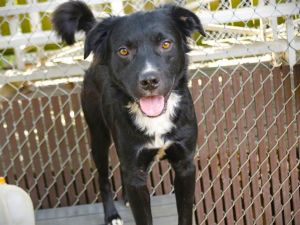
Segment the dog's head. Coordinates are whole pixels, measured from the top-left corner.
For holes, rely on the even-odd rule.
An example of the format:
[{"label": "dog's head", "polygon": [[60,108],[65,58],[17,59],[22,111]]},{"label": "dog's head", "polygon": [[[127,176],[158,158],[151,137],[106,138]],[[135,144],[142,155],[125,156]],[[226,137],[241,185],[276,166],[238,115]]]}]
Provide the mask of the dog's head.
[{"label": "dog's head", "polygon": [[197,30],[203,35],[205,35],[200,21],[196,15],[192,12],[183,8],[171,5],[168,5],[149,12],[141,12],[122,17],[111,17],[93,25],[93,27],[88,31],[85,43],[84,56],[87,57],[92,51],[98,62],[107,66],[113,81],[128,95],[139,104],[141,110],[148,116],[152,117],[160,115],[164,110],[170,93],[175,88],[185,75],[187,64],[187,59],[185,53],[189,50],[187,44],[187,37]]}]

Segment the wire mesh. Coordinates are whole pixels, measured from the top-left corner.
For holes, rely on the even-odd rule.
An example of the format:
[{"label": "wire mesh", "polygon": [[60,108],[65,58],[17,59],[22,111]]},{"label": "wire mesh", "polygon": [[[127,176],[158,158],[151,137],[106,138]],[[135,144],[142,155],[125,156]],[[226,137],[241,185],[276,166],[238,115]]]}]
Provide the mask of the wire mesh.
[{"label": "wire mesh", "polygon": [[[191,0],[179,1],[147,0],[132,1],[86,0],[99,19],[110,14],[119,15],[127,14],[140,10],[150,10],[161,4],[170,3],[179,4],[195,12],[201,20],[207,33],[205,38],[196,33],[190,41],[192,49],[190,55],[190,81],[189,85],[194,101],[198,121],[199,133],[196,158],[197,174],[194,211],[197,224],[289,224],[296,225],[300,224],[300,149],[300,69],[299,65],[300,35],[299,1],[251,0],[209,0],[195,1]],[[101,201],[99,193],[97,174],[90,155],[89,136],[80,106],[79,94],[84,72],[92,58],[83,61],[82,49],[84,37],[78,34],[77,38],[78,42],[72,47],[65,46],[55,35],[51,29],[50,14],[62,1],[21,0],[13,1],[0,0],[0,175],[6,177],[9,183],[16,184],[22,187],[30,193],[36,209],[76,205]],[[172,194],[174,190],[173,183],[174,175],[168,163],[164,161],[154,163],[149,174],[148,186],[152,195]],[[118,158],[112,145],[110,160],[110,176],[116,199],[122,199],[122,188]]]}]

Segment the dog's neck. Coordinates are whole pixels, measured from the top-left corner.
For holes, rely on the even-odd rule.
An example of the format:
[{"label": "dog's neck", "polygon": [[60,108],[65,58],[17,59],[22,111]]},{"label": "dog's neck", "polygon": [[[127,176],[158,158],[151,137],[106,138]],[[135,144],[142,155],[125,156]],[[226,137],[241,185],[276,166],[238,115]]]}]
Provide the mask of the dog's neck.
[{"label": "dog's neck", "polygon": [[127,106],[128,110],[132,117],[134,125],[148,136],[153,137],[161,136],[169,132],[174,128],[175,128],[175,124],[172,121],[176,114],[176,108],[178,108],[181,98],[181,96],[173,92],[172,92],[169,97],[167,104],[166,111],[159,116],[155,117],[149,117],[143,114],[139,107],[138,103],[134,102],[130,102]]}]

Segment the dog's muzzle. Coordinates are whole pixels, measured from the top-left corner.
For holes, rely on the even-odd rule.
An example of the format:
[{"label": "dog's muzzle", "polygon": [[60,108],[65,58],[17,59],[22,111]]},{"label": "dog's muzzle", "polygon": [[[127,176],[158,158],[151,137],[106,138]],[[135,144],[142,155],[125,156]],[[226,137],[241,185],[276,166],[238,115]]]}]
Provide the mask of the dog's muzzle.
[{"label": "dog's muzzle", "polygon": [[142,112],[146,115],[150,117],[154,117],[158,116],[163,113],[165,106],[165,97],[162,95],[157,94],[157,90],[159,87],[161,83],[160,76],[161,76],[159,72],[157,71],[153,71],[142,74],[139,79],[139,85],[141,90],[147,94],[139,99],[139,105]]},{"label": "dog's muzzle", "polygon": [[139,82],[140,88],[144,90],[145,91],[153,91],[159,87],[160,83],[160,77],[159,73],[155,72],[149,72],[151,73],[146,73],[140,76],[139,78]]}]

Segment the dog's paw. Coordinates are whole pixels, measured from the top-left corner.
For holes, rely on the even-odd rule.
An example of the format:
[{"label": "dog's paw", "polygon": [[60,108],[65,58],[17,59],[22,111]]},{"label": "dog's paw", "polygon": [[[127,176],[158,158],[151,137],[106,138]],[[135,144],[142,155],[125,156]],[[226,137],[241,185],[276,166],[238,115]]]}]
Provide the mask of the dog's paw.
[{"label": "dog's paw", "polygon": [[111,225],[123,225],[124,224],[122,220],[120,219],[114,219],[108,224]]},{"label": "dog's paw", "polygon": [[115,214],[111,216],[107,218],[109,219],[107,221],[109,222],[106,224],[111,225],[122,225],[124,224],[121,218],[118,213]]},{"label": "dog's paw", "polygon": [[126,207],[130,207],[130,203],[127,201],[125,201],[125,205]]}]

